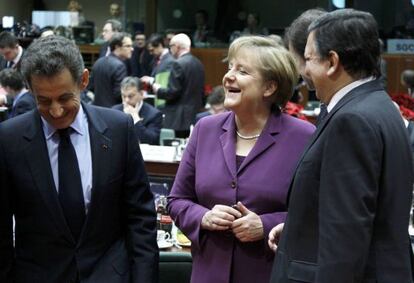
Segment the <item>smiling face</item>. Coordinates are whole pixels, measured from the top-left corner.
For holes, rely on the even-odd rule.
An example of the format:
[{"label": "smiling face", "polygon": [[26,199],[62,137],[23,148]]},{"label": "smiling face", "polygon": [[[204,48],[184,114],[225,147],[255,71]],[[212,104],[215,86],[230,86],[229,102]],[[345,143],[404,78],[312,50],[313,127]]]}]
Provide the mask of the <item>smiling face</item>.
[{"label": "smiling face", "polygon": [[59,73],[52,77],[48,77],[33,75],[31,78],[31,91],[36,99],[39,112],[44,119],[52,126],[56,129],[63,129],[69,127],[75,119],[80,107],[80,93],[88,84],[89,73],[87,69],[84,70],[80,84],[74,81],[71,74],[68,69],[64,69]]},{"label": "smiling face", "polygon": [[257,60],[256,56],[247,50],[240,49],[233,58],[230,58],[228,71],[223,78],[223,84],[225,91],[224,107],[236,112],[246,110],[256,109],[265,105],[264,97],[269,95],[266,88],[261,74],[255,63]]}]

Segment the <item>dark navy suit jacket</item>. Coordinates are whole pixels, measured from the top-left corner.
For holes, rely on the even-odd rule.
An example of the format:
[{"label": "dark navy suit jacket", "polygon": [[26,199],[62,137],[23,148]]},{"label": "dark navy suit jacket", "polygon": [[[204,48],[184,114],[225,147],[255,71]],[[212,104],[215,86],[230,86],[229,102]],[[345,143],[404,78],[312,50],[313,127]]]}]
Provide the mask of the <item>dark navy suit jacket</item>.
[{"label": "dark navy suit jacket", "polygon": [[[139,116],[144,119],[136,123],[135,123],[134,127],[140,143],[145,143],[155,145],[159,145],[159,139],[160,133],[162,126],[162,113],[157,109],[149,104],[144,102],[140,111]],[[122,103],[117,105],[113,106],[113,108],[118,110],[123,111],[123,107]]]},{"label": "dark navy suit jacket", "polygon": [[382,282],[386,283],[403,282],[412,282],[412,268],[410,258],[412,251],[407,229],[411,204],[413,177],[412,157],[405,127],[398,111],[378,80],[360,85],[346,94],[321,122],[300,160],[290,187],[290,197],[288,203],[288,216],[277,249],[271,283],[305,282],[338,283],[360,282],[365,283]]},{"label": "dark navy suit jacket", "polygon": [[16,98],[14,101],[10,111],[9,112],[9,118],[12,118],[19,115],[27,112],[31,110],[36,108],[36,103],[34,98],[30,92],[26,92],[20,97],[16,100]]},{"label": "dark navy suit jacket", "polygon": [[[5,283],[14,282],[21,283],[38,282],[51,283],[76,282],[77,275],[81,282],[90,283],[100,282],[117,283],[141,282],[140,283],[157,282],[158,266],[158,249],[156,241],[156,219],[153,196],[149,188],[147,177],[131,118],[118,111],[82,104],[88,119],[92,162],[92,190],[91,201],[79,241],[75,241],[63,215],[54,182],[40,116],[37,109],[0,123],[0,282]],[[15,243],[13,246],[13,232],[12,215],[15,219]]]}]

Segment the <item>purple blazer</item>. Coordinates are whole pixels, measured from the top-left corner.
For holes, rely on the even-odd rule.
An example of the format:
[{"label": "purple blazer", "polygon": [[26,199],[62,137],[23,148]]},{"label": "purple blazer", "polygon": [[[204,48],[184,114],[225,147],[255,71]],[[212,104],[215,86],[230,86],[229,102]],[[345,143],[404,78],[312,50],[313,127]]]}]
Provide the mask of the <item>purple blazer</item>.
[{"label": "purple blazer", "polygon": [[[267,236],[272,227],[284,221],[287,213],[286,200],[289,184],[298,160],[315,127],[311,124],[284,114],[270,116],[262,133],[251,151],[237,170],[235,148],[236,142],[234,112],[229,112],[200,119],[196,125],[181,161],[173,187],[169,197],[168,209],[176,224],[189,238],[192,242],[193,265],[191,283],[222,283],[235,282],[240,283],[269,282],[274,254],[267,246]],[[256,242],[242,243],[229,232],[208,231],[200,229],[201,220],[204,214],[216,204],[232,205],[240,201],[248,208],[260,216],[263,223],[265,239]]]}]

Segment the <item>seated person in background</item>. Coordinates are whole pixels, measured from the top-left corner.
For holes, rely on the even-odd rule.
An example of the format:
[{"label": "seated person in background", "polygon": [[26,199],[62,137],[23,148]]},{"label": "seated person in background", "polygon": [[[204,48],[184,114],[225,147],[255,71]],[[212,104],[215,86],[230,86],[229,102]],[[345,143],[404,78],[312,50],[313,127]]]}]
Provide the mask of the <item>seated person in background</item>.
[{"label": "seated person in background", "polygon": [[136,132],[140,142],[155,145],[159,145],[159,137],[162,124],[162,114],[160,111],[149,104],[143,101],[143,95],[142,84],[138,78],[134,77],[125,77],[121,83],[122,104],[115,105],[113,108],[124,112],[131,115],[133,119]]},{"label": "seated person in background", "polygon": [[411,97],[413,97],[414,89],[414,70],[406,69],[408,70],[404,70],[401,74],[401,84],[408,89],[408,95]]},{"label": "seated person in background", "polygon": [[44,37],[52,35],[55,35],[54,28],[53,26],[46,26],[41,29],[40,30],[40,37]]},{"label": "seated person in background", "polygon": [[12,118],[36,108],[36,103],[34,98],[31,94],[25,87],[24,80],[20,72],[13,68],[9,68],[1,71],[0,74],[0,84],[8,94],[8,101],[10,102],[9,113],[8,117]]},{"label": "seated person in background", "polygon": [[209,109],[208,110],[197,114],[196,116],[195,123],[196,123],[202,118],[211,115],[222,113],[226,111],[227,111],[224,106],[224,98],[225,100],[224,89],[222,85],[214,87],[214,88],[211,93],[207,98],[207,103],[209,107]]},{"label": "seated person in background", "polygon": [[7,68],[18,68],[20,64],[20,60],[24,52],[23,48],[21,47],[17,38],[15,35],[7,31],[0,32],[0,55],[4,57],[5,60],[1,61],[0,70]]},{"label": "seated person in background", "polygon": [[263,27],[261,27],[260,22],[260,18],[258,13],[254,13],[252,12],[250,13],[249,13],[246,19],[246,26],[241,32],[237,30],[232,33],[230,37],[230,42],[231,42],[240,36],[259,35],[268,35],[269,33],[267,28]]},{"label": "seated person in background", "polygon": [[195,30],[193,31],[192,38],[192,43],[197,47],[201,47],[207,42],[211,32],[209,27],[208,24],[208,15],[207,11],[203,10],[198,10],[195,14]]}]

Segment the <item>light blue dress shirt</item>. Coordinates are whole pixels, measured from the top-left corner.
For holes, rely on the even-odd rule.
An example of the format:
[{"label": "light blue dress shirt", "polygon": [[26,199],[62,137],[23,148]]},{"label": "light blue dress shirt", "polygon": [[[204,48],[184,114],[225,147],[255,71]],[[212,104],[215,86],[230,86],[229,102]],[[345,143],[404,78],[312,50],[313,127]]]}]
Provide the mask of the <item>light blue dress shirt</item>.
[{"label": "light blue dress shirt", "polygon": [[[88,213],[88,211],[91,199],[92,181],[92,167],[91,148],[87,117],[81,105],[73,123],[70,126],[73,130],[70,135],[71,141],[75,149],[81,177],[86,214]],[[50,163],[56,189],[59,193],[58,157],[58,148],[60,139],[56,129],[52,126],[42,117],[42,126],[46,141]]]}]

